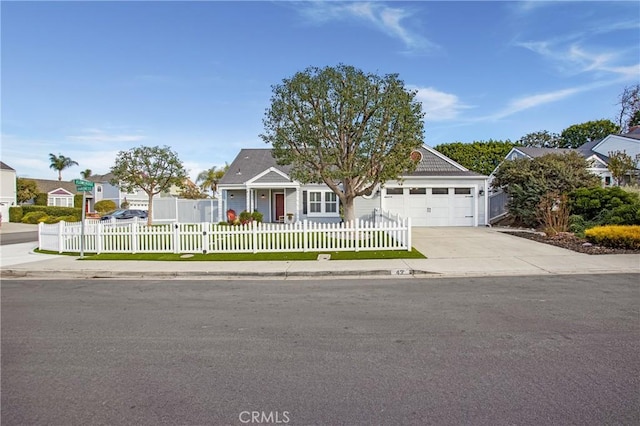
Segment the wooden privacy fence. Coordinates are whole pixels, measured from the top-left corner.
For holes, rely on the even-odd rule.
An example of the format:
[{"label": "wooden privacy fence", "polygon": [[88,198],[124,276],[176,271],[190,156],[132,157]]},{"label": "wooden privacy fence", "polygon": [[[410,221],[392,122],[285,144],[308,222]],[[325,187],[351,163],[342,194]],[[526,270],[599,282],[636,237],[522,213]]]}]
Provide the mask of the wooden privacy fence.
[{"label": "wooden privacy fence", "polygon": [[[411,250],[411,227],[410,218],[393,221],[374,222],[358,220],[352,223],[320,223],[305,221],[289,224],[269,224],[253,222],[245,225],[235,226],[206,223],[176,223],[148,226],[141,221],[109,223],[85,220],[84,251],[91,253],[246,253],[273,252],[407,250]],[[81,252],[81,222],[61,222],[54,224],[39,224],[39,249],[61,252]]]}]

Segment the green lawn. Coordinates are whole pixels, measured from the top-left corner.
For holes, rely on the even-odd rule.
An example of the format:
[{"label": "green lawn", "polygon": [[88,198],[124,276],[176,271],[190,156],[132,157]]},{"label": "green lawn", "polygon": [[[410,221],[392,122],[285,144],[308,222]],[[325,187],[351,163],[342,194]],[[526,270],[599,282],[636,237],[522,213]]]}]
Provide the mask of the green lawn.
[{"label": "green lawn", "polygon": [[[251,253],[221,253],[199,254],[188,255],[167,253],[141,253],[137,254],[115,253],[107,253],[97,254],[85,253],[84,259],[89,260],[137,260],[160,261],[286,261],[309,260],[316,260],[319,254],[330,254],[332,260],[388,259],[426,258],[425,256],[414,248],[410,251],[396,250],[398,251],[367,251],[353,252],[349,251],[329,252],[289,252],[259,253],[255,254]],[[36,250],[36,252],[50,254],[59,254],[56,252]],[[67,255],[79,256],[79,253],[63,253]]]}]

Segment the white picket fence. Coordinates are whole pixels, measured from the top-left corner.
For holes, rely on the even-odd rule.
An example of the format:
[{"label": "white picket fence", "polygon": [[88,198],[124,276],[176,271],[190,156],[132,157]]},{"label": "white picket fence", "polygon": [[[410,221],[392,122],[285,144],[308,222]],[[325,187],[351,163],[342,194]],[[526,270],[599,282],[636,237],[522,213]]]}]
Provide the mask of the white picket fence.
[{"label": "white picket fence", "polygon": [[[331,224],[303,221],[292,224],[251,223],[239,226],[232,226],[209,223],[176,223],[147,226],[145,222],[135,220],[128,222],[106,223],[95,220],[85,220],[84,252],[93,253],[242,253],[277,252],[411,250],[411,218],[393,221],[387,220],[377,223],[359,220],[352,223],[335,223]],[[39,249],[61,252],[81,252],[81,222],[60,222],[56,224],[39,224]]]}]

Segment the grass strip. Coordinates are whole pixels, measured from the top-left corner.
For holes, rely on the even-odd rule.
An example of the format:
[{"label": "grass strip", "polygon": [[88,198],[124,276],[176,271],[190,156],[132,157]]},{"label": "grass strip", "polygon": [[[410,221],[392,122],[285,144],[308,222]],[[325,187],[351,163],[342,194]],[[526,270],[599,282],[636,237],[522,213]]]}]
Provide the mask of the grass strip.
[{"label": "grass strip", "polygon": [[[139,253],[135,254],[123,253],[103,253],[99,254],[85,253],[83,260],[88,260],[149,261],[287,261],[316,260],[319,254],[331,254],[331,260],[356,260],[379,259],[422,259],[426,257],[414,248],[410,251],[395,250],[377,251],[363,251],[355,252],[347,251],[325,252],[288,252],[250,253],[220,253],[196,254],[150,253]],[[34,251],[45,254],[61,254],[56,252],[41,250]],[[79,256],[81,253],[61,253],[64,255]]]}]

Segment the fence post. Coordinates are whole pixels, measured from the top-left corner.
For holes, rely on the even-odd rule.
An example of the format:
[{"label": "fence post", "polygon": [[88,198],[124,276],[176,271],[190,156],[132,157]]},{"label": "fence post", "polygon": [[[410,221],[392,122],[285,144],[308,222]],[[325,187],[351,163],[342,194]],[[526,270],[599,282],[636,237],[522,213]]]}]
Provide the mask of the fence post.
[{"label": "fence post", "polygon": [[407,243],[407,251],[411,251],[412,249],[412,234],[411,229],[412,231],[411,222],[411,217],[408,217],[406,220]]},{"label": "fence post", "polygon": [[42,249],[42,237],[43,225],[44,227],[43,222],[39,222],[38,225],[38,247],[41,251]]},{"label": "fence post", "polygon": [[175,220],[172,225],[173,231],[173,242],[172,240],[173,250],[174,254],[178,254],[180,251],[180,240],[179,223]]},{"label": "fence post", "polygon": [[256,222],[252,221],[251,220],[252,230],[252,240],[253,252],[255,255],[258,251],[257,244],[258,237],[257,239],[257,226]]},{"label": "fence post", "polygon": [[95,229],[96,229],[95,241],[96,247],[96,254],[100,254],[102,250],[103,236],[103,225],[100,220],[96,225]]},{"label": "fence post", "polygon": [[201,242],[202,250],[203,254],[207,254],[209,251],[209,242],[210,240],[209,236],[210,224],[207,222],[203,222],[205,223],[200,223],[202,239]]},{"label": "fence post", "polygon": [[308,226],[307,228],[308,223],[307,219],[304,219],[303,224],[303,252],[307,252],[308,250]]},{"label": "fence post", "polygon": [[359,252],[360,247],[359,240],[359,224],[360,220],[361,219],[357,218],[354,221],[354,230],[355,230],[354,234],[354,238],[355,252]]},{"label": "fence post", "polygon": [[134,222],[130,224],[131,230],[131,250],[134,255],[137,252],[138,248],[138,219],[139,218],[135,217]]},{"label": "fence post", "polygon": [[58,250],[60,254],[61,253],[65,250],[64,249],[63,230],[65,227],[66,222],[61,220],[58,224]]}]

